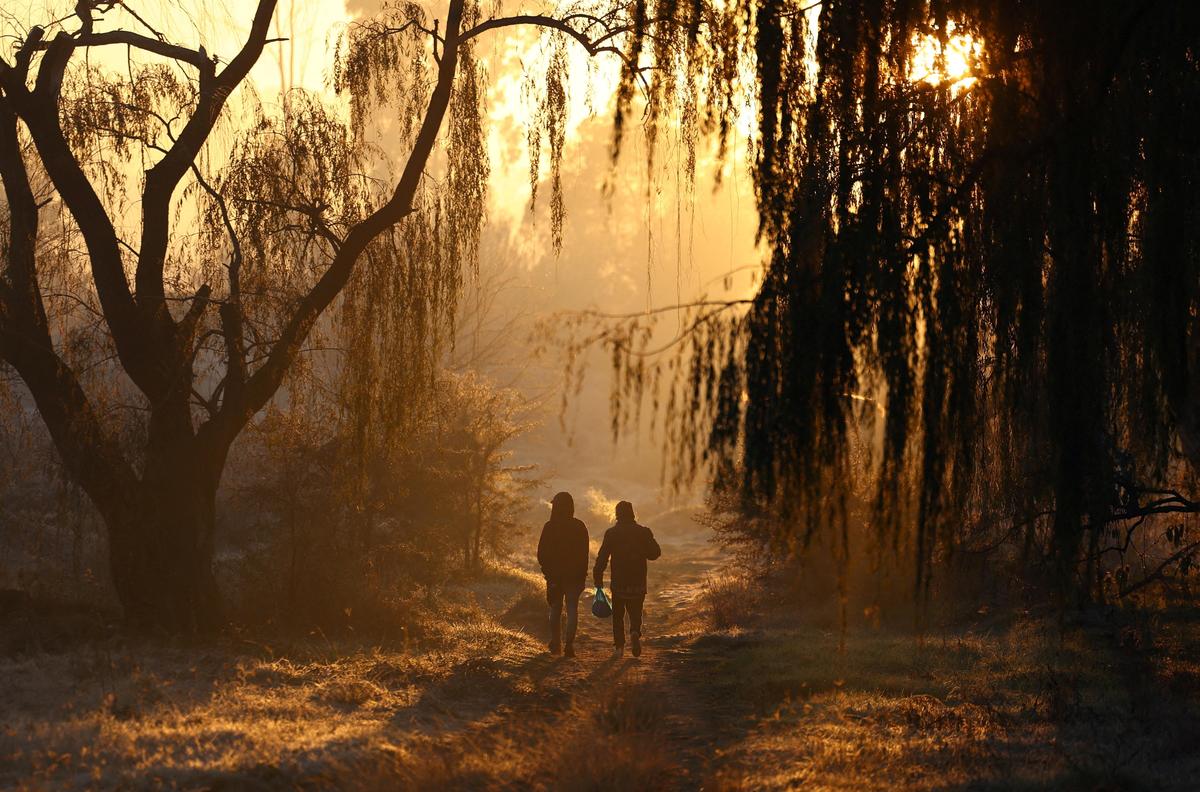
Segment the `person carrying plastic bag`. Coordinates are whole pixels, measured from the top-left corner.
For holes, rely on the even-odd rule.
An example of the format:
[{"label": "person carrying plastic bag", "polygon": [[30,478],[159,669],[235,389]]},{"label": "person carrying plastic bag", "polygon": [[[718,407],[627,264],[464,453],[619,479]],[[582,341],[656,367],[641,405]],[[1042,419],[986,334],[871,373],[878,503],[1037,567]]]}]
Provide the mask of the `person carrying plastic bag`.
[{"label": "person carrying plastic bag", "polygon": [[593,571],[593,582],[598,591],[597,600],[603,593],[604,573],[611,559],[611,579],[614,656],[623,656],[625,640],[624,615],[628,613],[630,625],[629,633],[633,657],[642,654],[640,643],[644,601],[647,591],[647,562],[660,558],[661,550],[650,529],[636,522],[632,503],[622,500],[615,509],[616,524],[606,531]]}]

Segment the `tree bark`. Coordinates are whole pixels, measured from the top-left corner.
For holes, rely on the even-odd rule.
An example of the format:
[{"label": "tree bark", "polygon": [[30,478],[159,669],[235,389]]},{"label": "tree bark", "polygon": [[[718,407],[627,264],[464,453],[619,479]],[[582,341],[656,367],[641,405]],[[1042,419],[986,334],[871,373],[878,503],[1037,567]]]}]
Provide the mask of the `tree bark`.
[{"label": "tree bark", "polygon": [[214,546],[216,489],[223,460],[206,460],[187,438],[181,438],[170,459],[150,460],[128,510],[108,521],[111,575],[128,623],[136,629],[161,629],[173,632],[206,632],[218,628],[223,621],[222,607],[212,567]]}]

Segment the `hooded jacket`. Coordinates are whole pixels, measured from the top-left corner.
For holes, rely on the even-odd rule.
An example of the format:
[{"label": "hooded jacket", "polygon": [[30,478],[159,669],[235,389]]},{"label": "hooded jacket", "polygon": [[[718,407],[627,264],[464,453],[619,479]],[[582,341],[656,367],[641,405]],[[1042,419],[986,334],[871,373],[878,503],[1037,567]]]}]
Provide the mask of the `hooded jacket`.
[{"label": "hooded jacket", "polygon": [[582,589],[586,581],[589,552],[589,535],[583,522],[575,518],[573,499],[568,493],[562,492],[554,496],[550,520],[544,524],[538,545],[537,558],[547,583],[565,587]]},{"label": "hooded jacket", "polygon": [[618,508],[618,522],[606,531],[593,572],[593,582],[596,587],[601,587],[605,569],[611,558],[611,589],[614,597],[631,597],[644,596],[647,591],[647,562],[660,558],[661,550],[650,529],[637,523],[633,518],[631,507],[624,509]]}]

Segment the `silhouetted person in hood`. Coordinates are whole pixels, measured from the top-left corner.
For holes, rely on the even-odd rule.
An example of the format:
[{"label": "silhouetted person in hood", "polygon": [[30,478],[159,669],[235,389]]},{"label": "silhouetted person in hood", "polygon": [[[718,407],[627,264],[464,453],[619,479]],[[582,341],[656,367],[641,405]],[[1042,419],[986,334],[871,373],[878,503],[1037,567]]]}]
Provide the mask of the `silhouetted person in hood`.
[{"label": "silhouetted person in hood", "polygon": [[600,589],[603,585],[604,571],[610,560],[612,564],[611,579],[614,655],[623,655],[624,639],[624,614],[629,613],[631,647],[634,657],[640,656],[641,648],[640,643],[643,605],[647,590],[647,562],[660,558],[661,550],[650,529],[636,522],[632,505],[629,501],[622,501],[616,505],[616,524],[606,531],[593,572],[593,584]]},{"label": "silhouetted person in hood", "polygon": [[584,523],[574,517],[573,497],[568,492],[560,492],[552,499],[550,520],[545,523],[539,541],[537,557],[546,581],[546,595],[550,610],[549,615],[551,630],[549,649],[552,654],[558,654],[561,646],[561,619],[565,600],[567,615],[567,623],[564,655],[574,657],[573,645],[578,623],[578,603],[586,582],[589,551],[589,536]]}]

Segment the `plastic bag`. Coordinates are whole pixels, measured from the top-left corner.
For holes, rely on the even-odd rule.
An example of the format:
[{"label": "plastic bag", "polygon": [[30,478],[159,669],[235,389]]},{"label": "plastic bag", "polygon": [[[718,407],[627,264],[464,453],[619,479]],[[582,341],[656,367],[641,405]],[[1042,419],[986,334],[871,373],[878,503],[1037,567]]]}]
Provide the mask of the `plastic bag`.
[{"label": "plastic bag", "polygon": [[601,618],[607,618],[611,616],[612,612],[611,604],[602,587],[597,587],[594,601],[592,607],[592,612],[594,616]]}]

